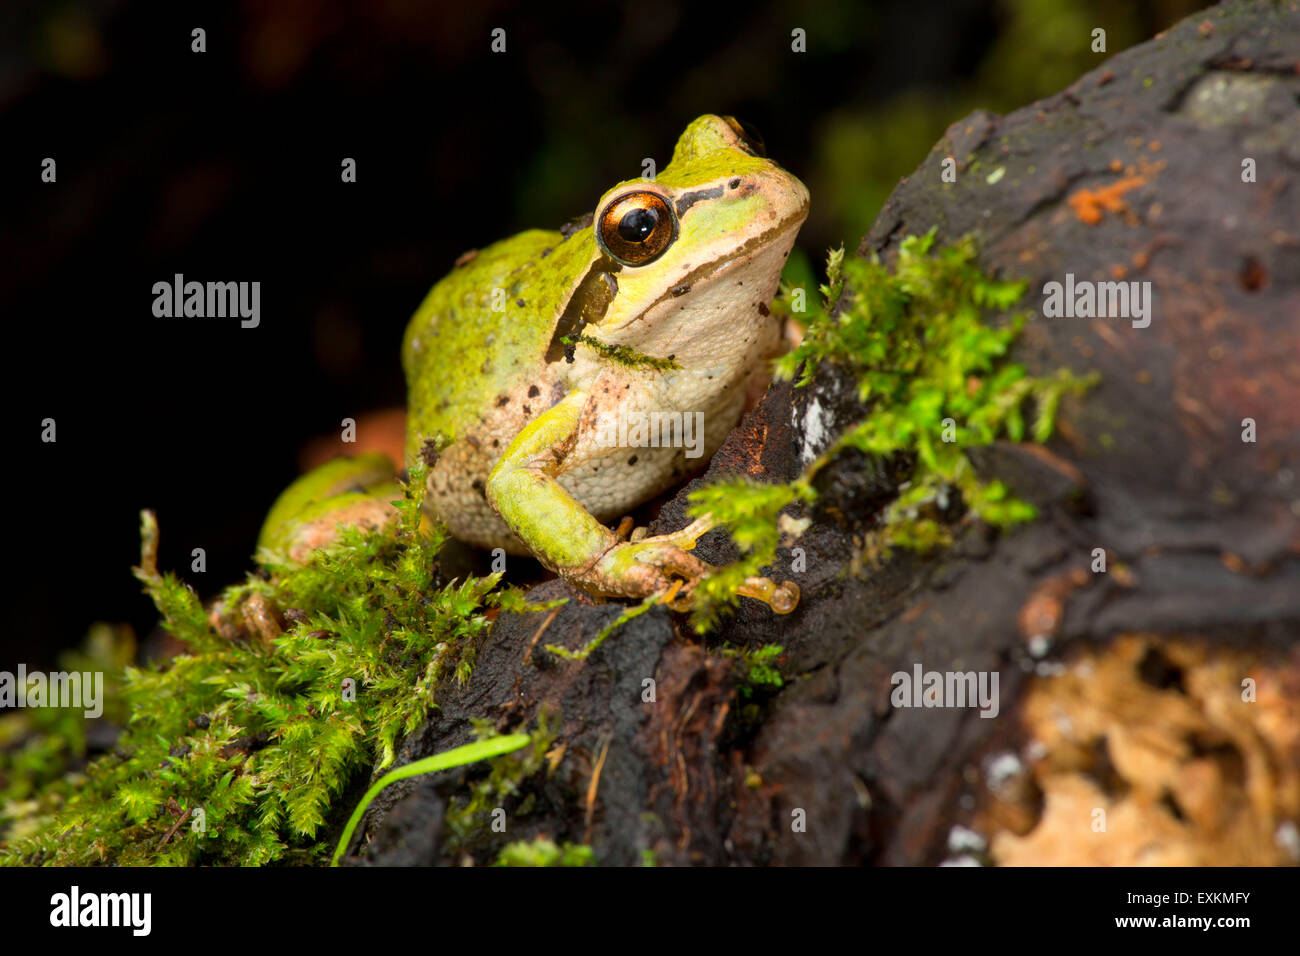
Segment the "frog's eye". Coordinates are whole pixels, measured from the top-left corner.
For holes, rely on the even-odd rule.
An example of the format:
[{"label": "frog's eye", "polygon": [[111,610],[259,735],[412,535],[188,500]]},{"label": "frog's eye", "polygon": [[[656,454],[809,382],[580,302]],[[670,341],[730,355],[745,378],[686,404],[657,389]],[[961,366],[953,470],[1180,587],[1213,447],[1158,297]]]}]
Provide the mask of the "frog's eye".
[{"label": "frog's eye", "polygon": [[596,235],[600,246],[607,254],[624,265],[633,266],[646,265],[661,256],[677,238],[678,229],[676,216],[669,200],[657,192],[645,190],[627,193],[614,199],[602,210],[597,219]]}]

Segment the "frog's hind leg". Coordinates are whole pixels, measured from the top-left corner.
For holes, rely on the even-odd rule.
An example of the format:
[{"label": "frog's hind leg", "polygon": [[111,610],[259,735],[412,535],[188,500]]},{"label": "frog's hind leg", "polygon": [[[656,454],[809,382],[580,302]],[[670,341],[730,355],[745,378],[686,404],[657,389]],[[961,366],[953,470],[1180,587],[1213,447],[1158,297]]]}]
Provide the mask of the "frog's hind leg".
[{"label": "frog's hind leg", "polygon": [[336,542],[340,524],[374,530],[385,528],[396,520],[397,513],[391,502],[401,498],[403,492],[391,460],[380,452],[370,452],[353,457],[338,457],[301,476],[282,493],[269,512],[258,538],[258,549],[280,556],[293,564],[307,564],[314,551]]}]

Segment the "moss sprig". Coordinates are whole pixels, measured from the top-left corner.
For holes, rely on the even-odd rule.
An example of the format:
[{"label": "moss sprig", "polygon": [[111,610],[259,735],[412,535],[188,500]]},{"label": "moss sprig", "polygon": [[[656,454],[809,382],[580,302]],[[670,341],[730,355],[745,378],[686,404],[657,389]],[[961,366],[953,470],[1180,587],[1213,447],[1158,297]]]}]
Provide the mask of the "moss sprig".
[{"label": "moss sprig", "polygon": [[[781,538],[779,515],[788,506],[816,502],[815,476],[850,447],[877,459],[903,454],[916,464],[880,520],[871,548],[875,554],[902,547],[925,551],[951,542],[948,499],[959,495],[967,513],[999,527],[1032,520],[1035,508],[1015,498],[1001,482],[981,480],[967,456],[969,449],[999,440],[1047,442],[1063,395],[1081,393],[1097,380],[1064,370],[1038,377],[1006,358],[1029,314],[1010,311],[1023,295],[1025,283],[994,278],[977,267],[975,241],[969,236],[936,250],[934,229],[924,235],[904,237],[892,268],[875,256],[845,258],[842,249],[830,253],[821,301],[804,316],[805,332],[800,345],[776,361],[775,375],[807,387],[821,363],[832,362],[851,372],[868,415],[846,431],[793,482],[767,485],[747,479],[730,479],[691,493],[691,515],[709,514],[732,533],[742,559],[719,569],[698,586],[692,621],[698,631],[707,630],[732,603],[743,579],[771,565]],[[797,290],[786,288],[773,307],[780,315],[793,315]]]},{"label": "moss sprig", "polygon": [[251,575],[206,610],[191,587],[157,568],[157,522],[148,512],[142,519],[142,562],[136,572],[169,630],[187,649],[166,663],[122,669],[123,697],[130,720],[113,753],[91,763],[82,775],[44,787],[0,851],[0,863],[82,865],[319,863],[328,860],[328,845],[318,838],[345,813],[338,799],[359,773],[393,763],[396,745],[436,709],[440,688],[468,679],[479,642],[491,626],[491,610],[526,606],[518,592],[497,588],[499,574],[441,583],[434,561],[444,535],[419,529],[423,467],[413,468],[395,528],[377,533],[343,527],[338,543],[301,568],[267,552],[258,556],[271,575]]}]

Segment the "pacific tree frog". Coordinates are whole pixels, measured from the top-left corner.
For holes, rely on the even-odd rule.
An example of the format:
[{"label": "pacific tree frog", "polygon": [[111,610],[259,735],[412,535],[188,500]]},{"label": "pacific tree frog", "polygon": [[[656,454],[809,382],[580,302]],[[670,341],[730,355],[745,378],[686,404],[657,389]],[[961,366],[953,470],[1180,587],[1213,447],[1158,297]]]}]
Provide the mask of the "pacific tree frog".
[{"label": "pacific tree frog", "polygon": [[[689,552],[711,524],[706,517],[673,534],[624,540],[605,525],[704,466],[743,412],[747,392],[765,384],[782,329],[767,307],[809,206],[809,192],[797,178],[766,157],[736,120],[707,114],[692,122],[678,140],[671,161],[656,177],[619,183],[601,197],[590,221],[564,231],[530,230],[466,256],[430,291],[405,330],[402,358],[408,385],[407,460],[423,455],[430,464],[425,506],[454,536],[479,547],[531,554],[575,586],[592,594],[625,597],[663,595],[678,609],[689,606],[692,586],[710,567]],[[372,454],[332,462],[294,483],[272,509],[259,543],[304,561],[340,520],[374,524],[386,521],[396,486],[384,456]],[[620,440],[647,422],[701,424],[690,447],[632,447]],[[799,594],[794,584],[753,577],[742,591],[783,613],[794,608]],[[435,437],[446,447],[436,456],[431,451]]]}]

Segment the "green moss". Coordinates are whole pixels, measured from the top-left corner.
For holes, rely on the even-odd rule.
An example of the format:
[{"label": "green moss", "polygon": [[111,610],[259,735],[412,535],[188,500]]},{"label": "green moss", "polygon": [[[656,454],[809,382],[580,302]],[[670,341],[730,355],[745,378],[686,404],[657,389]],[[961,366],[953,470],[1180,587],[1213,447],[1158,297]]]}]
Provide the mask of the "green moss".
[{"label": "green moss", "polygon": [[801,480],[786,484],[763,484],[741,476],[709,485],[690,493],[691,511],[696,516],[711,514],[720,525],[725,526],[742,552],[742,559],[716,568],[696,584],[691,612],[693,625],[699,634],[709,630],[725,611],[737,603],[740,588],[747,578],[757,575],[772,563],[781,537],[778,516],[785,507],[798,502],[811,503],[816,497],[809,482]]},{"label": "green moss", "polygon": [[434,559],[443,539],[418,533],[423,468],[415,468],[402,502],[397,527],[383,534],[343,529],[340,542],[311,565],[297,568],[264,553],[268,573],[226,590],[211,617],[190,587],[156,568],[157,528],[151,514],[143,517],[143,559],[136,573],[162,614],[164,624],[188,649],[165,664],[120,670],[129,723],[113,754],[94,761],[83,774],[51,782],[28,802],[0,854],[0,863],[82,865],[319,863],[328,859],[329,841],[320,838],[351,809],[338,799],[359,774],[391,764],[398,739],[416,729],[437,706],[437,692],[449,682],[468,679],[478,642],[490,629],[489,608],[521,610],[525,603],[517,591],[496,588],[498,575],[439,584]]},{"label": "green moss", "polygon": [[738,662],[737,675],[739,693],[742,699],[750,699],[761,689],[780,689],[784,683],[782,676],[774,665],[785,651],[781,645],[767,644],[754,648],[726,648],[722,650],[723,655],[733,658]]},{"label": "green moss", "polygon": [[[39,810],[41,792],[75,770],[78,774],[87,753],[87,736],[91,726],[82,708],[33,707],[7,712],[0,716],[0,833],[8,830],[11,836],[20,836],[36,829],[32,816]],[[125,666],[134,659],[136,645],[131,628],[101,623],[93,626],[80,648],[58,656],[57,671],[104,674],[101,721],[113,725],[123,725],[127,717],[121,678]]]},{"label": "green moss", "polygon": [[585,345],[609,360],[630,369],[644,369],[662,372],[672,371],[681,368],[676,362],[671,360],[647,355],[627,345],[611,345],[586,335],[582,335],[573,340],[566,336],[561,340],[567,343],[574,342]]},{"label": "green moss", "polygon": [[[697,629],[706,630],[735,599],[739,583],[772,563],[781,536],[778,514],[790,504],[816,502],[815,476],[847,448],[875,458],[911,461],[911,472],[866,547],[875,554],[896,546],[924,551],[951,543],[950,500],[959,495],[967,513],[999,527],[1033,519],[1034,507],[1013,497],[1001,482],[980,480],[966,455],[969,449],[998,439],[1048,441],[1062,396],[1084,390],[1092,381],[1062,370],[1048,376],[1030,376],[1023,366],[1005,358],[1027,319],[1026,313],[1008,313],[1023,295],[1024,284],[996,279],[979,271],[971,238],[934,250],[934,229],[926,235],[905,237],[892,270],[875,257],[844,259],[842,250],[830,253],[822,304],[806,316],[806,334],[797,348],[777,361],[777,374],[807,386],[821,362],[835,362],[852,373],[868,413],[790,484],[762,484],[739,477],[691,493],[693,515],[710,514],[729,529],[742,554],[741,560],[718,570],[699,586],[692,618]],[[790,315],[790,292],[773,307]]]},{"label": "green moss", "polygon": [[520,841],[507,845],[500,853],[494,865],[514,867],[550,867],[557,866],[578,867],[591,865],[595,862],[592,850],[589,846],[566,843],[559,845],[546,838],[542,837],[530,842]]},{"label": "green moss", "polygon": [[784,679],[776,665],[785,651],[781,645],[767,644],[755,647],[724,647],[719,652],[724,656],[732,659],[737,663],[733,672],[736,682],[738,701],[734,712],[738,727],[753,729],[760,724],[765,702],[784,686]]}]

